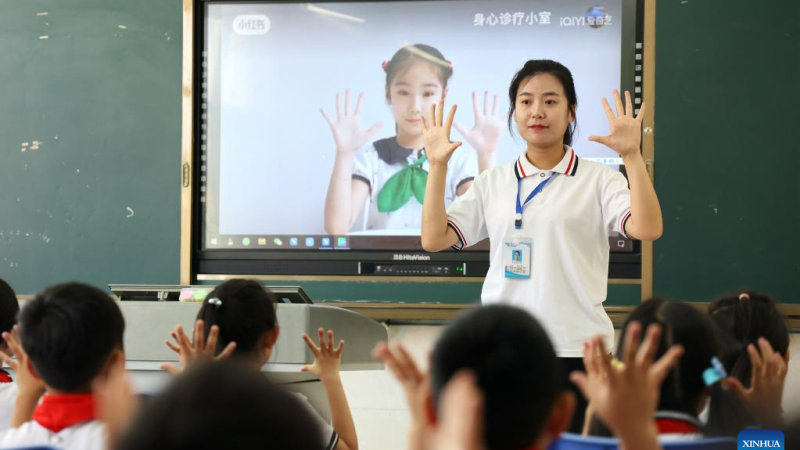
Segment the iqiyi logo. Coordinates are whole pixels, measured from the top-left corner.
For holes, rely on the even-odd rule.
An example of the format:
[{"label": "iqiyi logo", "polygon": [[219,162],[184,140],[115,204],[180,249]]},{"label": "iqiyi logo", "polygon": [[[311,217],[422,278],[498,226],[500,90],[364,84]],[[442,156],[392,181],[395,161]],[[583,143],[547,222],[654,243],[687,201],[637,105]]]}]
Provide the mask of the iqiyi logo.
[{"label": "iqiyi logo", "polygon": [[738,434],[738,449],[784,449],[784,434],[778,430],[744,430]]},{"label": "iqiyi logo", "polygon": [[270,19],[265,15],[242,15],[235,18],[233,25],[234,32],[240,35],[259,35],[266,34],[269,30],[271,26]]}]

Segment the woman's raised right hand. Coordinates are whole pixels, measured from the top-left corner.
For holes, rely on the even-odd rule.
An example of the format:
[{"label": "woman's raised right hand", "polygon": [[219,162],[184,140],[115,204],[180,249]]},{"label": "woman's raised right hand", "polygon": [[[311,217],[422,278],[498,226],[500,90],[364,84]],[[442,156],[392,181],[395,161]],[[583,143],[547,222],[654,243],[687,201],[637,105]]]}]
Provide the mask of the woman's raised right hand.
[{"label": "woman's raised right hand", "polygon": [[353,154],[360,148],[370,141],[373,136],[383,125],[379,121],[366,130],[362,129],[359,124],[362,102],[364,97],[364,93],[359,93],[354,111],[350,112],[350,92],[347,88],[344,95],[344,105],[342,105],[341,96],[338,92],[336,98],[336,121],[332,120],[324,109],[320,109],[321,114],[330,127],[335,141],[337,153],[349,154]]},{"label": "woman's raised right hand", "polygon": [[455,150],[462,145],[462,142],[450,142],[450,134],[452,125],[457,108],[455,103],[451,108],[446,121],[443,120],[444,98],[442,98],[437,105],[435,104],[431,105],[430,115],[427,119],[423,118],[423,135],[425,152],[431,165],[446,165]]}]

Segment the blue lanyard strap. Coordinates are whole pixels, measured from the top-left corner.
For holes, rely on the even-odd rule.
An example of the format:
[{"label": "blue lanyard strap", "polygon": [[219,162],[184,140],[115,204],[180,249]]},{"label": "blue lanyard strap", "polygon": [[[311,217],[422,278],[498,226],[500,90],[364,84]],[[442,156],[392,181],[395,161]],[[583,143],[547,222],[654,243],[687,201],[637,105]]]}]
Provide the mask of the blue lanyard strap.
[{"label": "blue lanyard strap", "polygon": [[523,204],[520,201],[521,186],[522,178],[518,178],[518,191],[516,197],[516,208],[515,225],[515,229],[520,230],[522,227],[522,215],[523,209],[534,197],[540,193],[543,189],[556,174],[554,172],[552,175],[543,181],[531,192]]}]

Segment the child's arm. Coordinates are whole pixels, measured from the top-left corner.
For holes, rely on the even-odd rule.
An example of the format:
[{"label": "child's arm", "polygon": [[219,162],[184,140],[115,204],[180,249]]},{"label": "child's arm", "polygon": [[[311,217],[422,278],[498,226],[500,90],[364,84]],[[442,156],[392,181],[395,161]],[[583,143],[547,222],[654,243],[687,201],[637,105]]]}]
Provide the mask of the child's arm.
[{"label": "child's arm", "polygon": [[461,142],[450,143],[450,131],[457,107],[453,105],[446,121],[443,121],[444,98],[437,107],[432,105],[430,116],[423,123],[423,133],[426,151],[429,161],[429,170],[423,207],[421,236],[422,246],[426,251],[437,252],[450,247],[458,243],[459,239],[455,231],[448,226],[448,219],[444,202],[444,197],[448,162],[454,151],[461,146]]},{"label": "child's arm", "polygon": [[30,361],[21,344],[17,336],[18,325],[15,325],[11,333],[5,332],[2,335],[7,344],[10,351],[16,356],[16,361],[4,352],[0,352],[0,358],[15,372],[18,389],[12,414],[11,423],[11,427],[15,428],[20,426],[26,422],[30,421],[40,398],[45,393],[45,386],[42,380],[30,370]]},{"label": "child's arm", "polygon": [[661,384],[684,350],[678,346],[673,346],[658,361],[652,362],[657,351],[661,329],[658,325],[652,325],[648,328],[646,339],[640,348],[641,325],[637,322],[632,322],[627,329],[623,350],[624,360],[621,367],[613,367],[612,358],[605,348],[602,337],[596,337],[584,343],[584,362],[587,373],[577,372],[571,374],[571,379],[580,389],[593,406],[595,414],[605,422],[620,442],[620,450],[653,450],[662,449],[657,440],[658,434],[653,417],[658,405]]},{"label": "child's arm", "polygon": [[783,421],[782,400],[787,370],[787,362],[781,354],[775,351],[767,340],[763,337],[758,340],[759,351],[753,344],[748,345],[747,349],[752,365],[752,371],[750,387],[746,389],[738,379],[730,377],[723,381],[725,389],[731,389],[764,429],[782,429],[784,425]]},{"label": "child's arm", "polygon": [[626,107],[623,107],[618,91],[614,91],[617,116],[613,112],[606,99],[603,99],[603,105],[611,127],[610,136],[590,136],[589,140],[603,144],[615,151],[622,157],[627,172],[631,195],[631,215],[625,226],[625,232],[628,236],[642,240],[657,240],[663,232],[663,220],[660,205],[652,183],[649,178],[640,151],[641,131],[642,121],[646,108],[643,102],[639,114],[634,118],[634,109],[631,99],[630,93],[626,91]]},{"label": "child's arm", "polygon": [[375,133],[382,127],[382,123],[376,123],[365,131],[361,129],[359,122],[364,94],[359,94],[355,108],[351,113],[350,108],[350,93],[348,88],[345,92],[344,105],[341,104],[340,95],[336,95],[336,121],[332,120],[324,109],[320,110],[323,117],[330,127],[333,134],[336,147],[335,159],[325,203],[325,229],[330,234],[344,234],[348,232],[358,216],[369,193],[369,186],[362,181],[353,179],[353,164],[356,153],[361,147],[371,140]]},{"label": "child's arm", "polygon": [[498,144],[503,128],[502,120],[497,115],[499,99],[497,95],[493,95],[493,100],[490,112],[489,107],[489,91],[485,91],[483,109],[479,109],[479,103],[475,92],[472,93],[472,97],[474,117],[474,124],[473,128],[468,130],[455,121],[453,125],[456,129],[464,138],[469,145],[476,150],[478,157],[479,174],[496,165],[496,152]]},{"label": "child's arm", "polygon": [[334,349],[334,334],[332,330],[328,330],[326,339],[324,329],[319,327],[319,348],[307,334],[303,334],[303,339],[316,358],[313,364],[302,366],[301,371],[311,372],[319,378],[323,385],[327,394],[330,408],[333,428],[340,438],[336,450],[358,450],[358,441],[354,423],[341,380],[339,372],[344,341],[340,341],[338,346]]}]

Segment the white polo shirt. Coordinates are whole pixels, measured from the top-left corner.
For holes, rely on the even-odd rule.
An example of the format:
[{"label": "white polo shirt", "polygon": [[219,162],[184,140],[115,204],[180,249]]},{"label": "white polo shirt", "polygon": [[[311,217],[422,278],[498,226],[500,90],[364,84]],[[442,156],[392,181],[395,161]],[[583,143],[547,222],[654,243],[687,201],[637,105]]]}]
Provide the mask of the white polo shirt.
[{"label": "white polo shirt", "polygon": [[105,424],[97,420],[82,422],[66,428],[56,433],[45,428],[35,421],[31,420],[16,428],[10,429],[0,434],[0,449],[17,448],[46,445],[65,450],[106,450],[107,437]]},{"label": "white polo shirt", "polygon": [[[599,334],[604,335],[607,349],[613,349],[613,325],[602,305],[607,295],[609,252],[608,233],[613,230],[624,235],[625,224],[630,216],[630,193],[627,181],[623,175],[602,164],[580,159],[571,147],[565,145],[565,156],[553,170],[540,170],[530,163],[524,152],[514,163],[493,168],[480,174],[466,193],[454,201],[447,211],[449,224],[458,234],[460,243],[453,248],[460,249],[474,244],[488,237],[490,241],[490,267],[483,286],[481,298],[484,304],[503,303],[523,308],[539,320],[549,335],[559,357],[582,357],[583,341]],[[531,277],[527,279],[509,279],[504,276],[503,241],[513,236],[518,176],[521,180],[521,201],[554,172],[554,179],[523,209],[523,224],[519,234],[532,239]]]},{"label": "white polo shirt", "polygon": [[[389,179],[409,164],[416,162],[421,154],[400,146],[394,136],[376,141],[361,148],[356,154],[353,165],[353,178],[364,182],[370,186],[369,204],[363,231],[383,230],[385,234],[405,234],[401,230],[417,230],[421,229],[422,204],[412,195],[408,202],[398,210],[391,212],[380,212],[378,208],[378,196],[381,190]],[[445,206],[449,205],[457,196],[458,189],[461,185],[474,179],[478,173],[477,155],[473,149],[459,148],[453,154],[448,164],[447,178],[445,190]],[[422,164],[422,169],[429,171],[429,165],[427,161]],[[361,228],[357,225],[356,230]]]}]

